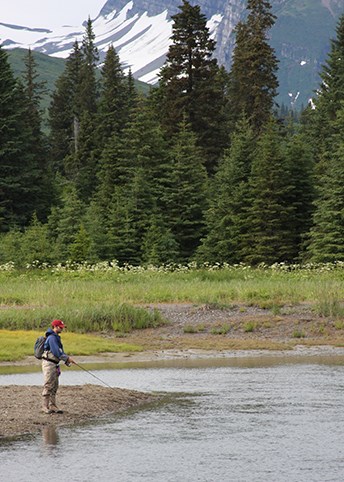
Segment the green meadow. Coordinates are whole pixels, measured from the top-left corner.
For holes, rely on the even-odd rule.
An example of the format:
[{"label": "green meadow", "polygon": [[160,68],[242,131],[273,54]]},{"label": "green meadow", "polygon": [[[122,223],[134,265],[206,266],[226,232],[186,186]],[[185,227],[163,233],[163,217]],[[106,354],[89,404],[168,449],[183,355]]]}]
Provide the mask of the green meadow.
[{"label": "green meadow", "polygon": [[178,266],[157,268],[151,267],[120,267],[109,262],[96,265],[81,265],[32,268],[22,271],[15,270],[11,265],[0,266],[0,360],[15,360],[31,354],[35,338],[45,330],[54,318],[63,319],[69,329],[62,335],[70,351],[76,355],[108,352],[140,350],[141,346],[133,346],[118,342],[119,337],[133,330],[158,327],[166,322],[157,310],[147,307],[159,303],[184,303],[205,304],[217,307],[239,304],[273,309],[287,305],[291,306],[306,302],[311,304],[315,314],[322,316],[331,316],[340,323],[344,317],[344,263],[333,264],[298,266],[275,265],[252,268],[244,265],[230,266]]}]

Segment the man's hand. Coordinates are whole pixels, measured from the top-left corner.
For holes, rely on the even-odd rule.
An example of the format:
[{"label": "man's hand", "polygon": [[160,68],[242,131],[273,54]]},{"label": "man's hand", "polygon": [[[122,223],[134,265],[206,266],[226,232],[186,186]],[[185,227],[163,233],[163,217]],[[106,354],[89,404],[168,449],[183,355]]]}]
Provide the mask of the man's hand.
[{"label": "man's hand", "polygon": [[66,365],[69,366],[72,364],[76,364],[75,360],[71,357],[68,357],[67,362],[66,360]]}]

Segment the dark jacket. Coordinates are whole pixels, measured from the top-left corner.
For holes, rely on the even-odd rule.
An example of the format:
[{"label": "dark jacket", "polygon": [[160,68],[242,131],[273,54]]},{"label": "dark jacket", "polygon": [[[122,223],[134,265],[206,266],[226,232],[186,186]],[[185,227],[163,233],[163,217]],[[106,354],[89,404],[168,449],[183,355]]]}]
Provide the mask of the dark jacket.
[{"label": "dark jacket", "polygon": [[[60,336],[54,332],[50,327],[45,334],[47,338],[44,345],[44,349],[45,353],[43,354],[43,358],[47,358],[58,359],[55,361],[62,361],[66,362],[68,358],[68,354],[64,353],[62,342]],[[53,357],[50,357],[52,353]]]}]

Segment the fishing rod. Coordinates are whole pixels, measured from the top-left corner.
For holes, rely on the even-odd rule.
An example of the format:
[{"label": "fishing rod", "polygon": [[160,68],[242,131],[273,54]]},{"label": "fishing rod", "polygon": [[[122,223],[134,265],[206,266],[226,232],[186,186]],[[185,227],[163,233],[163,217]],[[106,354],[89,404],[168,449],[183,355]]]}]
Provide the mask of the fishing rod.
[{"label": "fishing rod", "polygon": [[106,386],[111,389],[114,390],[114,388],[109,385],[108,384],[93,373],[85,368],[79,364],[75,362],[73,363],[84,371],[88,373],[95,378],[101,382]]}]

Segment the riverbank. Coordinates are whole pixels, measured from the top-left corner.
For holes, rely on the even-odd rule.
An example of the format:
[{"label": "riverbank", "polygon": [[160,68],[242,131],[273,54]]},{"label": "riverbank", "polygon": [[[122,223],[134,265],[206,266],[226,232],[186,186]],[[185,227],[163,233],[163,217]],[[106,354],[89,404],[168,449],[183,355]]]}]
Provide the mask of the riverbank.
[{"label": "riverbank", "polygon": [[[161,303],[144,305],[145,309],[158,309],[168,322],[160,327],[119,334],[109,333],[97,334],[116,342],[121,341],[142,346],[142,352],[104,353],[82,356],[73,354],[78,363],[90,369],[102,365],[115,368],[158,363],[183,364],[201,360],[212,359],[268,356],[279,357],[330,357],[344,354],[344,321],[315,315],[310,304],[301,304],[294,306],[285,306],[276,312],[276,308],[265,309],[254,306],[235,305],[222,307],[218,305],[203,305],[187,303]],[[95,385],[85,385],[75,387],[61,386],[59,390],[59,403],[65,411],[62,415],[46,415],[40,412],[40,401],[41,387],[26,387],[12,386],[0,387],[0,437],[16,436],[40,431],[43,427],[79,424],[110,413],[116,413],[157,400],[157,396],[125,390],[105,388]],[[40,370],[40,361],[31,356],[16,362],[1,362],[0,366],[4,373],[25,371],[26,368]],[[84,402],[91,399],[92,403]]]},{"label": "riverbank", "polygon": [[114,388],[113,389],[94,385],[70,386],[60,386],[58,393],[58,405],[63,410],[63,414],[44,414],[40,409],[42,386],[22,386],[12,385],[0,387],[0,440],[14,437],[18,437],[39,432],[48,427],[71,426],[89,422],[110,414],[117,414],[130,409],[135,409],[160,399],[157,395],[129,390]]},{"label": "riverbank", "polygon": [[185,303],[162,303],[139,305],[146,309],[159,311],[167,323],[159,327],[142,330],[135,330],[130,333],[122,335],[125,342],[142,346],[144,351],[189,350],[197,350],[218,352],[232,350],[292,350],[297,346],[325,346],[344,347],[344,319],[329,315],[318,315],[313,304],[304,302],[291,305],[284,305],[279,307],[269,304],[264,307],[240,303],[230,305]]},{"label": "riverbank", "polygon": [[[268,308],[239,304],[228,306],[188,303],[160,303],[139,305],[147,310],[158,310],[166,322],[158,327],[134,330],[128,333],[110,332],[93,333],[95,340],[101,338],[106,340],[115,347],[121,344],[141,347],[136,351],[114,350],[104,353],[89,352],[87,356],[73,352],[66,341],[64,344],[65,350],[81,363],[91,364],[98,363],[122,364],[160,360],[219,357],[254,350],[258,355],[260,351],[287,352],[314,347],[317,351],[321,347],[344,348],[344,320],[328,316],[320,316],[316,314],[312,303],[300,303],[296,305],[284,306],[277,310],[273,307]],[[0,361],[0,369],[4,374],[7,367],[24,367],[40,366],[40,362],[30,355],[17,361]],[[62,339],[67,335],[63,332]]]}]

